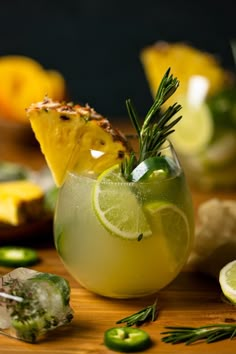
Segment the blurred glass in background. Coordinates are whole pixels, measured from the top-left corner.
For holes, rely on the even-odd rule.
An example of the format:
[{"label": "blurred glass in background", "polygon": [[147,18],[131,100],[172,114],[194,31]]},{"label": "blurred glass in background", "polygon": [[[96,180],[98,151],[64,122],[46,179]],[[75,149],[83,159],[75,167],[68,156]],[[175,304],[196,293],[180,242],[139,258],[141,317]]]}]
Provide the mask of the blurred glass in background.
[{"label": "blurred glass in background", "polygon": [[170,43],[160,42],[145,48],[141,52],[141,58],[153,97],[162,74],[167,66],[172,67],[172,72],[180,81],[180,86],[172,100],[173,105],[176,101],[182,105],[182,109],[180,113],[183,117],[171,138],[180,156],[186,172],[190,180],[197,186],[207,190],[219,188],[229,188],[236,187],[236,95],[235,72],[225,69],[216,57],[209,53],[197,49],[183,42]]}]

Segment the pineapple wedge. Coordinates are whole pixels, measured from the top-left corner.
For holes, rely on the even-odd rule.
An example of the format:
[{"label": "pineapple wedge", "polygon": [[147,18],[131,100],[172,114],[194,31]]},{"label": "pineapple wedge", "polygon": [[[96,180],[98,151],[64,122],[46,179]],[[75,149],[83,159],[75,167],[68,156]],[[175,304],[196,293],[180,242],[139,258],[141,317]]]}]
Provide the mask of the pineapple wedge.
[{"label": "pineapple wedge", "polygon": [[44,208],[44,193],[41,187],[29,181],[23,180],[17,180],[19,181],[1,182],[0,185],[0,223],[6,224],[10,224],[15,226],[26,223],[26,222],[38,219],[42,215]]},{"label": "pineapple wedge", "polygon": [[44,155],[49,168],[51,171],[56,185],[60,187],[63,183],[67,171],[73,171],[78,172],[83,171],[99,173],[104,169],[120,161],[125,155],[129,148],[127,141],[123,135],[117,130],[113,129],[109,121],[96,112],[92,108],[87,105],[84,107],[79,105],[75,105],[56,102],[47,97],[43,101],[31,105],[27,110],[27,115],[30,121],[32,129]]},{"label": "pineapple wedge", "polygon": [[[154,98],[159,83],[167,67],[171,67],[174,75],[177,76],[180,82],[180,86],[178,90],[178,95],[186,95],[190,77],[194,75],[199,75],[205,77],[209,80],[209,95],[212,95],[230,84],[233,79],[232,74],[223,69],[216,57],[206,52],[197,49],[185,43],[180,42],[174,43],[162,42],[158,42],[153,45],[143,48],[140,54],[140,58],[152,93]],[[176,101],[176,97],[173,97],[172,101]]]}]

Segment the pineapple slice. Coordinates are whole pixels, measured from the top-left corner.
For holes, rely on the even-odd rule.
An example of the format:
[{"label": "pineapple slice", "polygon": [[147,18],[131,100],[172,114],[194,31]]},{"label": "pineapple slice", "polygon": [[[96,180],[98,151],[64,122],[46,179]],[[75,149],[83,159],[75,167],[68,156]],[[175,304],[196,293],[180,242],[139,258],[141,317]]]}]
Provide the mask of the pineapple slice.
[{"label": "pineapple slice", "polygon": [[29,181],[24,180],[16,181],[4,182],[0,183],[0,223],[9,224],[16,226],[34,220],[38,219],[42,215],[44,208],[44,193],[41,187]]},{"label": "pineapple slice", "polygon": [[117,130],[113,129],[109,121],[97,113],[91,108],[88,105],[84,107],[77,105],[67,104],[56,102],[46,97],[44,101],[31,105],[27,110],[27,115],[29,119],[36,138],[40,144],[41,149],[57,186],[62,186],[67,171],[73,171],[78,172],[82,171],[99,173],[104,169],[120,161],[129,149],[128,144],[124,136]]},{"label": "pineapple slice", "polygon": [[[190,76],[197,75],[206,77],[209,81],[209,90],[208,94],[212,95],[228,85],[232,79],[232,75],[222,68],[220,64],[214,56],[208,53],[199,50],[184,43],[175,43],[171,44],[166,42],[158,42],[155,44],[147,47],[142,50],[140,54],[140,58],[153,96],[154,98],[160,81],[167,67],[171,67],[174,76],[178,77],[180,84],[178,91],[178,96],[186,95],[188,88]],[[175,96],[172,100],[176,101]]]}]

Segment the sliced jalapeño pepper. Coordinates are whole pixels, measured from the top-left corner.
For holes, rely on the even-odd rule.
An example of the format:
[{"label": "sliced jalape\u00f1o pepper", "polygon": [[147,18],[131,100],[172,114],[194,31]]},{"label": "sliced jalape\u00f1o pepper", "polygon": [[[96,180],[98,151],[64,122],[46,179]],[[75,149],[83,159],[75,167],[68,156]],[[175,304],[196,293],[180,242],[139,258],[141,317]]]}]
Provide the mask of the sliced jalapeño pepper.
[{"label": "sliced jalape\u00f1o pepper", "polygon": [[30,248],[21,247],[15,246],[3,246],[5,247],[0,247],[0,264],[1,266],[14,267],[22,267],[35,264],[38,260],[38,256],[36,251],[34,249]]},{"label": "sliced jalape\u00f1o pepper", "polygon": [[144,331],[140,329],[131,327],[116,327],[109,329],[105,332],[104,337],[104,343],[108,348],[116,351],[129,353],[130,352],[136,352],[144,350],[148,348],[151,344],[151,340],[149,334]]},{"label": "sliced jalape\u00f1o pepper", "polygon": [[131,173],[131,180],[132,182],[143,181],[141,182],[146,181],[151,178],[165,179],[166,178],[170,176],[176,168],[174,161],[170,158],[165,156],[153,156],[155,157],[150,157],[140,163]]}]

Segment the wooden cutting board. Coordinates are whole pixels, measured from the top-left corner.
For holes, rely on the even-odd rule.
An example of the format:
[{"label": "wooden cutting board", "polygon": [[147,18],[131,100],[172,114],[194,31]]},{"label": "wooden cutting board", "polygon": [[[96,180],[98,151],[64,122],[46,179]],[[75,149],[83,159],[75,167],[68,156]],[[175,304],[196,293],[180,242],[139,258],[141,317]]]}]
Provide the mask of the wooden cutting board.
[{"label": "wooden cutting board", "polygon": [[[183,344],[174,345],[163,343],[161,334],[165,326],[175,325],[188,326],[197,326],[224,322],[230,319],[236,320],[236,308],[222,301],[220,288],[217,280],[185,270],[167,288],[152,296],[141,299],[129,300],[116,300],[100,297],[84,289],[69,276],[58,257],[53,247],[38,248],[41,261],[34,269],[58,274],[68,279],[72,287],[71,296],[71,304],[74,310],[74,318],[71,324],[57,329],[49,334],[46,339],[37,344],[30,344],[0,335],[0,353],[7,354],[27,353],[68,354],[109,354],[114,352],[105,347],[103,343],[103,336],[106,329],[116,326],[116,321],[135,312],[152,303],[158,298],[159,315],[157,320],[143,327],[150,335],[153,341],[152,347],[145,352],[149,353],[175,353],[188,354],[193,353],[236,354],[236,340],[226,340],[211,344],[200,343],[187,346]],[[1,267],[0,274],[7,273],[9,269]]]},{"label": "wooden cutting board", "polygon": [[[154,302],[157,295],[159,310],[159,315],[156,321],[143,327],[150,335],[153,341],[152,347],[145,353],[168,354],[176,353],[187,354],[196,353],[207,354],[236,354],[236,340],[226,340],[211,344],[199,343],[189,346],[182,344],[174,345],[166,344],[161,341],[163,331],[165,326],[175,325],[186,326],[197,326],[209,324],[221,323],[228,319],[236,320],[236,308],[221,301],[221,291],[217,280],[185,270],[166,288],[155,295],[147,298],[132,300],[113,300],[100,297],[88,292],[72,279],[63,266],[54,248],[52,232],[46,233],[42,231],[41,235],[35,234],[30,237],[21,236],[9,241],[26,246],[37,247],[41,261],[34,269],[44,272],[54,273],[65,277],[71,283],[71,304],[74,310],[74,319],[70,325],[58,329],[50,333],[45,340],[37,344],[29,344],[0,335],[0,354],[42,354],[109,354],[114,353],[103,345],[104,330],[115,326],[116,321],[137,311]],[[39,169],[44,166],[45,162],[38,148],[33,145],[26,145],[24,132],[21,144],[12,133],[12,128],[10,136],[1,130],[0,151],[1,159],[23,163],[32,168]],[[223,199],[236,199],[236,191],[227,193],[223,192],[214,193],[198,192],[192,191],[194,206],[196,212],[200,203],[211,198],[216,197]],[[10,271],[11,269],[0,267],[0,276]],[[8,244],[8,238],[0,238],[0,245]],[[134,132],[124,124],[126,133]],[[123,128],[122,120],[119,125]]]}]

